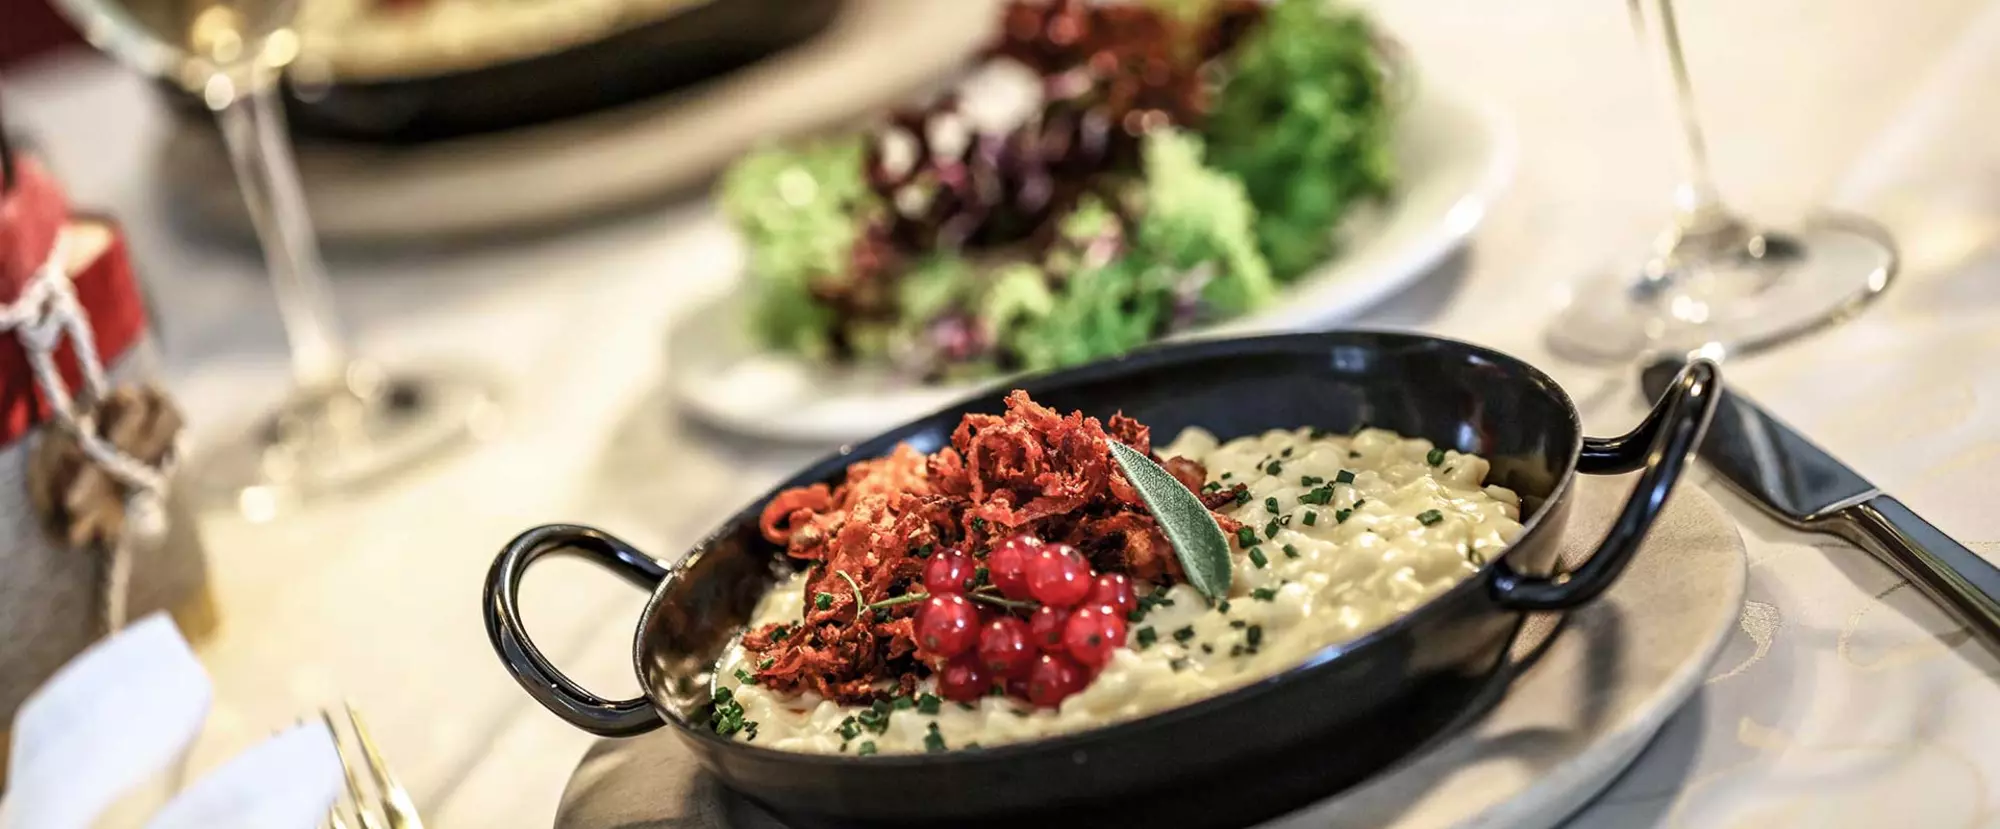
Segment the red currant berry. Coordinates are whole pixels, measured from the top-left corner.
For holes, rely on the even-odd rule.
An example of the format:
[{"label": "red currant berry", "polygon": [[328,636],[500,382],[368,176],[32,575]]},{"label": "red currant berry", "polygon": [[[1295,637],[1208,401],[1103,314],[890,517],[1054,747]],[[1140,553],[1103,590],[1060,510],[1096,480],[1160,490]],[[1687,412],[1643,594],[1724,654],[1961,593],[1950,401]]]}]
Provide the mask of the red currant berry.
[{"label": "red currant berry", "polygon": [[989,580],[1007,598],[1026,601],[1031,595],[1027,587],[1026,574],[1027,563],[1035,552],[1044,546],[1042,542],[1034,536],[1022,534],[1008,539],[990,552],[986,561]]},{"label": "red currant berry", "polygon": [[1067,654],[1079,663],[1092,669],[1102,668],[1110,659],[1113,651],[1124,644],[1126,628],[1123,616],[1093,607],[1084,607],[1073,612],[1065,624],[1063,642]]},{"label": "red currant berry", "polygon": [[1062,700],[1080,691],[1087,685],[1089,678],[1085,670],[1067,657],[1053,654],[1042,656],[1032,670],[1028,682],[1027,695],[1028,701],[1039,707],[1056,708]]},{"label": "red currant berry", "polygon": [[1028,624],[1030,640],[1036,649],[1043,652],[1058,653],[1065,651],[1062,637],[1069,614],[1068,609],[1052,607],[1044,605],[1033,612]]},{"label": "red currant berry", "polygon": [[977,651],[980,660],[992,676],[1008,678],[1025,675],[1034,663],[1038,652],[1029,639],[1030,633],[1027,623],[1012,617],[1001,617],[983,626]]},{"label": "red currant berry", "polygon": [[967,654],[950,660],[937,672],[939,695],[945,699],[956,702],[974,703],[989,692],[991,685],[990,675],[985,666],[974,656]]},{"label": "red currant berry", "polygon": [[1046,605],[1069,608],[1082,602],[1091,589],[1091,572],[1088,564],[1074,548],[1067,545],[1058,544],[1042,547],[1028,562],[1026,570],[1029,591],[1036,600]]},{"label": "red currant berry", "polygon": [[1009,697],[1024,701],[1028,700],[1028,681],[1026,676],[1007,678],[1004,683],[1005,694]]},{"label": "red currant berry", "polygon": [[973,558],[958,550],[948,549],[937,552],[926,561],[923,573],[923,584],[926,591],[932,595],[962,594],[971,590],[977,565]]},{"label": "red currant berry", "polygon": [[1138,607],[1135,592],[1129,579],[1123,574],[1110,573],[1098,575],[1084,603],[1088,607],[1111,607],[1119,615],[1129,614]]},{"label": "red currant berry", "polygon": [[973,650],[978,638],[978,614],[976,608],[961,595],[949,594],[929,597],[915,616],[915,633],[919,647],[929,657],[948,658]]}]

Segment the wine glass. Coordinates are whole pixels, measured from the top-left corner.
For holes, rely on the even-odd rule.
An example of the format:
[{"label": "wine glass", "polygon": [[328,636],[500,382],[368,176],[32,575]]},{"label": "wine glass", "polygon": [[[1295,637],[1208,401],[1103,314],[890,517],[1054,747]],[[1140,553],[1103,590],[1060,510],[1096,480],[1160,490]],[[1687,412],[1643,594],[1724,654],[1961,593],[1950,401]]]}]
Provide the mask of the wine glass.
[{"label": "wine glass", "polygon": [[1680,129],[1680,181],[1674,192],[1674,218],[1643,262],[1635,270],[1600,273],[1579,283],[1547,334],[1551,348],[1565,356],[1586,361],[1623,362],[1649,354],[1703,352],[1738,355],[1774,346],[1851,316],[1884,290],[1897,271],[1897,252],[1886,230],[1860,217],[1824,214],[1791,231],[1755,226],[1723,204],[1710,174],[1671,0],[1628,0],[1630,15],[1641,44],[1659,64]]},{"label": "wine glass", "polygon": [[137,69],[177,84],[198,97],[214,113],[263,252],[289,347],[294,388],[260,427],[217,451],[197,474],[197,487],[231,495],[250,518],[269,518],[280,504],[308,494],[352,490],[431,456],[493,419],[494,406],[478,384],[441,373],[390,373],[351,357],[335,320],[327,277],[307,211],[278,92],[281,72],[299,56],[300,39],[290,27],[299,0],[59,0],[56,4],[97,47]]}]

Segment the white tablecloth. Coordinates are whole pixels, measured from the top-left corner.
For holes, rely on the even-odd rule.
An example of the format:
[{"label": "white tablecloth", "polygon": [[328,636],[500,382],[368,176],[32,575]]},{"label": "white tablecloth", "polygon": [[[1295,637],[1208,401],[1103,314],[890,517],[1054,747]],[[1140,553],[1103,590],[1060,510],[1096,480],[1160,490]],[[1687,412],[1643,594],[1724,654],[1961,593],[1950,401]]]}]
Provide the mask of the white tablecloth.
[{"label": "white tablecloth", "polygon": [[[597,523],[662,554],[695,538],[714,518],[812,453],[739,441],[683,422],[659,397],[664,331],[678,310],[730,286],[738,258],[706,203],[654,209],[559,235],[448,249],[346,252],[335,259],[342,308],[367,352],[399,360],[463,362],[505,389],[511,419],[499,440],[426,469],[389,489],[262,526],[215,514],[204,519],[223,626],[200,650],[219,683],[219,709],[195,762],[202,767],[342,695],[354,698],[435,827],[544,826],[587,739],[539,709],[498,668],[479,623],[478,591],[494,550],[519,528],[553,519]],[[1891,222],[1906,250],[1907,272],[1881,305],[1845,328],[1727,368],[1730,383],[1760,399],[1974,549],[2000,557],[2000,520],[1979,471],[2000,461],[2000,296],[2000,150],[1992,149],[2000,117],[2000,11],[1966,0],[1885,5],[1876,0],[1691,0],[1683,22],[1722,189],[1756,215],[1784,218],[1834,198]],[[1582,825],[2000,826],[2000,697],[1993,660],[1886,570],[1844,544],[1783,531],[1723,495],[1737,509],[1752,555],[1749,605],[1712,679],[1631,774],[1580,819]],[[1493,210],[1472,251],[1363,322],[1423,328],[1498,346],[1550,368],[1584,404],[1593,433],[1622,431],[1639,412],[1629,377],[1554,361],[1538,336],[1567,279],[1637,251],[1663,219],[1671,133],[1617,2],[1566,0],[1536,4],[1397,0],[1382,11],[1429,71],[1488,93],[1519,129],[1524,159],[1514,191]],[[177,234],[149,163],[165,119],[139,79],[80,55],[8,77],[8,119],[35,134],[79,201],[122,217],[159,310],[172,383],[206,436],[240,423],[282,388],[281,338],[252,251]],[[578,679],[608,695],[631,692],[629,636],[642,597],[583,566],[554,563],[530,580],[525,612],[539,642]]]}]

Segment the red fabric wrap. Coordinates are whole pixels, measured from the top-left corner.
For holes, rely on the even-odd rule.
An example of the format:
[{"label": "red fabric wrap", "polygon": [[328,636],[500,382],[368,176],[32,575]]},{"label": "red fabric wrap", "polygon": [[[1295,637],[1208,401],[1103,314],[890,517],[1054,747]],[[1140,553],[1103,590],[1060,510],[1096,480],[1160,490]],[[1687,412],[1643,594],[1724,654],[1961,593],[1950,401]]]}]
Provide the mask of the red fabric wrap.
[{"label": "red fabric wrap", "polygon": [[[123,240],[114,224],[92,219],[71,219],[60,187],[33,159],[19,158],[13,188],[0,197],[0,302],[13,302],[50,254],[57,230],[65,226],[86,228],[95,223],[107,231],[109,242],[96,251],[74,250],[70,272],[77,297],[91,325],[99,357],[108,369],[142,338],[145,326],[145,311]],[[36,387],[23,345],[15,335],[0,335],[0,444],[12,444],[50,416],[49,403]],[[81,393],[82,374],[73,346],[66,339],[57,354],[58,366],[72,394]]]}]

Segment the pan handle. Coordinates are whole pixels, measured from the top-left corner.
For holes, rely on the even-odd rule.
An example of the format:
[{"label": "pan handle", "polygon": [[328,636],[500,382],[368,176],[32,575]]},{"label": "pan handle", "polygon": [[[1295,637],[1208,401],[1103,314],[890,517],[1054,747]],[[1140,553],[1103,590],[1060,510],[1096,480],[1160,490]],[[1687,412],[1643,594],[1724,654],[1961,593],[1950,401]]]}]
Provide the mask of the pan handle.
[{"label": "pan handle", "polygon": [[1630,497],[1591,557],[1572,571],[1552,577],[1523,575],[1500,562],[1491,586],[1497,603],[1513,610],[1558,610],[1572,608],[1594,599],[1611,585],[1635,554],[1698,447],[1721,397],[1720,371],[1714,362],[1706,359],[1690,360],[1640,424],[1623,436],[1608,438],[1585,438],[1576,471],[1585,474],[1619,474],[1643,469]]},{"label": "pan handle", "polygon": [[528,567],[542,556],[559,553],[579,556],[620,576],[649,593],[667,576],[669,567],[614,537],[594,528],[553,523],[529,529],[507,544],[493,563],[484,590],[484,615],[488,635],[504,666],[531,696],[571,725],[593,734],[608,737],[632,736],[660,727],[665,722],[646,697],[610,701],[585,690],[558,670],[528,638],[518,604],[520,582]]}]

